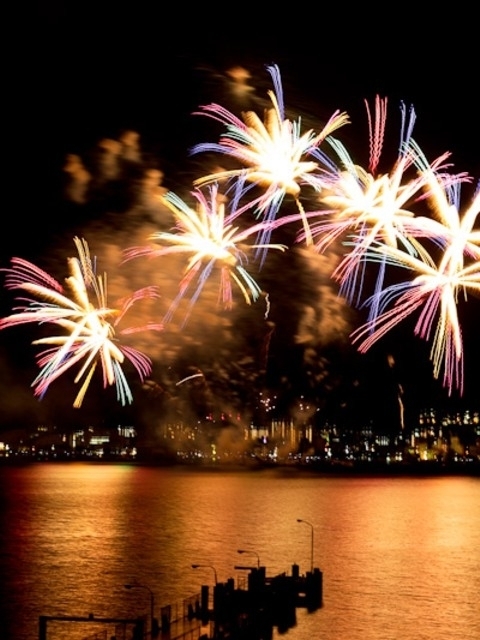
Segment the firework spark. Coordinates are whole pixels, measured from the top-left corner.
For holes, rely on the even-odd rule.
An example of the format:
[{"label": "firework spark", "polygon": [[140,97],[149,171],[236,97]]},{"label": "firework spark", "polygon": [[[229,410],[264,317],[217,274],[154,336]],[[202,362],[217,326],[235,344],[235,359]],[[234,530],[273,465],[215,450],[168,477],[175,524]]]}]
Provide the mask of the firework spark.
[{"label": "firework spark", "polygon": [[395,247],[377,242],[372,243],[364,258],[373,261],[386,261],[390,265],[407,269],[417,274],[413,279],[389,286],[375,294],[366,303],[376,309],[375,316],[352,334],[353,342],[360,342],[359,350],[364,353],[379,339],[417,309],[421,309],[415,328],[415,335],[428,341],[433,334],[430,356],[435,378],[439,378],[443,368],[443,386],[448,388],[450,395],[454,386],[463,395],[463,348],[462,335],[457,306],[460,295],[466,300],[469,293],[480,294],[480,231],[473,228],[480,211],[480,188],[476,193],[470,205],[461,217],[459,211],[459,185],[446,187],[433,172],[428,179],[432,207],[443,223],[443,233],[434,243],[438,259],[422,245],[418,254],[412,255]]},{"label": "firework spark", "polygon": [[[273,106],[265,110],[263,122],[254,111],[242,112],[242,120],[218,104],[203,106],[198,114],[208,116],[224,124],[228,131],[221,136],[219,143],[204,143],[194,146],[192,153],[211,151],[228,155],[238,161],[243,167],[207,175],[196,180],[195,184],[199,186],[226,179],[235,178],[265,188],[265,193],[249,205],[256,206],[257,215],[269,221],[274,220],[286,194],[293,196],[303,223],[307,242],[311,241],[307,217],[299,199],[302,185],[309,185],[320,192],[338,171],[335,166],[319,146],[337,129],[349,122],[346,112],[335,111],[318,135],[312,129],[301,133],[301,118],[294,122],[285,117],[282,84],[278,65],[267,66],[276,90],[267,92]],[[262,231],[268,235],[272,229],[268,227]]]},{"label": "firework spark", "polygon": [[[36,358],[41,371],[32,383],[35,396],[42,398],[52,383],[78,363],[80,367],[74,382],[82,384],[73,404],[76,409],[80,407],[98,364],[102,367],[104,387],[116,385],[117,399],[124,405],[134,400],[122,366],[126,358],[131,362],[142,380],[150,374],[151,360],[133,347],[120,345],[115,337],[116,327],[133,304],[139,300],[159,297],[155,287],[147,287],[122,300],[120,308],[112,308],[107,305],[107,274],[98,275],[86,241],[75,237],[74,242],[79,256],[68,258],[69,275],[65,280],[65,286],[35,265],[20,258],[11,258],[11,268],[6,269],[6,289],[25,291],[26,297],[17,298],[20,304],[13,309],[14,313],[0,320],[0,329],[31,323],[42,325],[48,324],[64,331],[61,335],[55,335],[34,340],[33,345],[49,345]],[[152,323],[141,327],[131,327],[119,332],[126,334],[146,330],[161,330],[161,325]]]},{"label": "firework spark", "polygon": [[[437,189],[470,180],[467,174],[451,175],[445,171],[449,166],[446,162],[450,154],[445,152],[429,165],[424,154],[412,137],[416,116],[412,107],[408,114],[405,105],[401,104],[402,124],[397,158],[391,171],[385,174],[378,174],[378,168],[383,147],[387,113],[387,100],[376,96],[374,115],[366,101],[370,138],[370,155],[368,169],[355,164],[341,142],[332,138],[327,139],[340,158],[343,169],[329,193],[321,197],[321,203],[326,209],[320,213],[320,219],[310,225],[317,251],[322,252],[335,240],[345,235],[355,237],[355,242],[348,240],[345,244],[352,247],[332,276],[340,283],[340,292],[351,303],[360,304],[365,274],[364,253],[372,243],[381,243],[390,247],[398,247],[412,255],[419,251],[416,238],[425,236],[434,237],[440,230],[437,224],[428,218],[417,216],[414,207],[428,198],[428,191],[432,184],[430,177],[435,173],[441,180],[441,185],[436,180],[433,188]],[[375,290],[380,291],[384,282],[386,262],[380,260]],[[306,238],[304,234],[299,236],[300,242]],[[371,317],[377,312],[372,306]]]},{"label": "firework spark", "polygon": [[174,193],[170,192],[163,199],[175,216],[176,227],[174,232],[159,232],[150,235],[149,239],[163,246],[133,247],[125,252],[125,261],[143,256],[156,257],[172,254],[184,253],[191,254],[183,277],[180,283],[179,292],[164,320],[168,322],[172,317],[180,301],[186,294],[190,286],[196,282],[196,287],[191,297],[186,320],[215,266],[219,268],[219,300],[225,309],[231,309],[233,304],[233,283],[239,288],[246,302],[250,304],[258,299],[262,291],[257,283],[244,266],[248,263],[247,251],[259,248],[266,250],[273,249],[284,251],[286,246],[279,244],[244,244],[248,239],[266,228],[266,222],[259,222],[243,230],[233,223],[239,217],[239,211],[234,208],[230,214],[226,214],[226,205],[218,193],[218,185],[211,185],[208,196],[199,189],[192,192],[198,204],[194,210]]}]

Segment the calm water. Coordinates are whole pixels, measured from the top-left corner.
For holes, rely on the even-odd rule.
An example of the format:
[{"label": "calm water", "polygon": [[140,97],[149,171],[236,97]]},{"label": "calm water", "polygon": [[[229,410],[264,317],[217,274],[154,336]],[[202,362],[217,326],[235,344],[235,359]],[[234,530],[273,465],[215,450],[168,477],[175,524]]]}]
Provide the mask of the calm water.
[{"label": "calm water", "polygon": [[[227,473],[79,463],[75,464],[42,464],[16,468],[0,468],[0,587],[3,640],[37,640],[39,615],[67,615],[130,618],[149,613],[150,597],[146,589],[125,590],[124,584],[136,580],[149,587],[155,595],[155,610],[199,592],[201,584],[212,584],[215,568],[219,581],[239,576],[234,564],[257,564],[257,553],[269,576],[289,569],[298,562],[302,574],[310,568],[311,528],[297,519],[308,520],[314,527],[314,562],[324,573],[324,606],[317,613],[297,615],[297,625],[282,637],[294,640],[476,640],[480,637],[480,479],[470,478],[327,478],[269,471]],[[92,625],[48,623],[48,640],[74,640],[91,637],[95,630]],[[238,556],[238,548],[246,548],[256,553]],[[196,569],[190,568],[192,563],[213,565]]]}]

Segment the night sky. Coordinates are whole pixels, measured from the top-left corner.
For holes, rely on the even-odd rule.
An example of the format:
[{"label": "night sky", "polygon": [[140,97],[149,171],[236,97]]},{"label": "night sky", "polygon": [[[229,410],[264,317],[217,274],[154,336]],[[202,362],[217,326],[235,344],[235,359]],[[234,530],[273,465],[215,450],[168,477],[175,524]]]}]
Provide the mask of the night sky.
[{"label": "night sky", "polygon": [[[215,140],[204,119],[191,115],[201,103],[217,102],[234,111],[236,105],[229,88],[227,70],[237,64],[249,70],[257,106],[262,104],[271,85],[265,66],[276,62],[281,70],[287,112],[304,117],[305,126],[314,125],[338,109],[348,111],[352,120],[341,137],[361,165],[368,163],[368,129],[363,99],[373,100],[377,94],[390,99],[385,152],[395,158],[400,124],[399,101],[414,105],[417,116],[414,136],[430,159],[450,150],[455,169],[479,178],[478,57],[474,42],[475,17],[458,1],[450,14],[419,15],[403,4],[376,11],[316,5],[312,12],[273,8],[270,15],[260,15],[253,5],[200,5],[191,7],[137,2],[132,10],[107,1],[77,5],[59,0],[35,3],[11,23],[15,37],[7,72],[6,118],[7,159],[4,226],[1,242],[1,266],[6,268],[12,255],[28,258],[60,279],[66,275],[66,258],[74,254],[73,235],[85,236],[109,277],[112,296],[126,285],[157,284],[165,295],[172,292],[171,275],[180,265],[138,265],[118,270],[119,252],[155,229],[155,221],[138,217],[127,207],[128,189],[78,208],[65,200],[62,191],[66,153],[76,153],[87,161],[101,138],[117,138],[125,129],[139,132],[145,166],[163,170],[165,186],[188,198],[192,180],[202,174],[202,158],[188,156],[192,144]],[[231,315],[218,311],[209,290],[185,329],[159,337],[143,337],[143,349],[155,361],[152,377],[161,389],[160,400],[131,379],[135,399],[134,409],[117,407],[112,394],[93,390],[81,411],[72,410],[73,393],[68,377],[52,387],[41,403],[33,399],[29,386],[35,374],[34,352],[28,330],[1,331],[0,350],[3,379],[0,400],[2,426],[48,420],[78,423],[102,415],[104,420],[146,416],[146,422],[161,409],[186,417],[208,410],[252,413],[260,389],[275,389],[288,410],[304,391],[323,416],[350,421],[371,415],[379,426],[392,420],[399,388],[411,413],[431,404],[449,407],[478,405],[478,379],[474,370],[480,356],[478,333],[480,300],[471,300],[462,310],[465,343],[466,385],[464,397],[448,397],[440,383],[432,380],[427,344],[412,337],[413,320],[404,324],[363,357],[349,345],[348,334],[362,316],[338,299],[325,260],[308,261],[298,248],[286,257],[270,256],[260,277],[272,304],[267,323],[264,306],[236,306]],[[203,382],[179,388],[175,383],[198,369],[204,373]],[[3,316],[11,309],[12,297],[4,292],[1,299]],[[474,189],[465,188],[465,202]]]}]

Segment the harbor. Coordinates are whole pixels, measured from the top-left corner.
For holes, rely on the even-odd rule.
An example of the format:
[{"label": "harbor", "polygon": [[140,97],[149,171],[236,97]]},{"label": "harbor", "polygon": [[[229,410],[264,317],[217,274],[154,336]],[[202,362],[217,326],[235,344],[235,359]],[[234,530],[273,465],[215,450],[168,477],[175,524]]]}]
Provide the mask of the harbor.
[{"label": "harbor", "polygon": [[[217,582],[215,572],[215,585],[202,585],[200,593],[187,597],[179,603],[160,606],[157,617],[152,593],[150,619],[146,615],[135,618],[120,618],[96,617],[93,612],[86,616],[40,616],[38,640],[48,640],[48,622],[61,622],[65,624],[91,623],[105,628],[84,637],[83,640],[140,640],[147,637],[163,640],[272,640],[275,628],[282,635],[297,624],[297,608],[304,608],[311,614],[321,608],[323,603],[323,572],[315,567],[301,575],[299,565],[293,564],[289,573],[285,572],[269,577],[265,567],[237,565],[234,569],[247,574],[236,579],[232,577],[223,582]],[[146,588],[140,584],[124,586]]]}]

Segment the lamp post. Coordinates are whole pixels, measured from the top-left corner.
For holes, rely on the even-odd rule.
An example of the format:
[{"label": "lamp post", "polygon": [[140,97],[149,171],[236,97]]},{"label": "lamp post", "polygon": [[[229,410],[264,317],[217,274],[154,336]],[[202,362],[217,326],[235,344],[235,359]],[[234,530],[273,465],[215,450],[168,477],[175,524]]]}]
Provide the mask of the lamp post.
[{"label": "lamp post", "polygon": [[244,553],[255,555],[257,558],[257,568],[260,568],[260,558],[258,553],[252,550],[240,549],[239,550],[238,548],[237,553],[242,554],[246,554]]},{"label": "lamp post", "polygon": [[314,566],[314,562],[313,558],[314,556],[314,528],[313,526],[310,522],[303,519],[297,519],[298,524],[299,523],[303,523],[309,526],[311,530],[311,546],[310,550],[311,568],[311,572],[313,573]]},{"label": "lamp post", "polygon": [[158,622],[154,615],[154,610],[155,604],[153,591],[147,586],[139,583],[128,583],[123,585],[127,589],[132,589],[137,588],[146,590],[149,594],[150,598],[150,633],[152,637],[157,637],[159,630]]},{"label": "lamp post", "polygon": [[209,568],[213,570],[214,576],[215,585],[218,584],[217,574],[216,570],[214,566],[209,564],[193,564],[190,566],[194,569],[201,568]]}]

